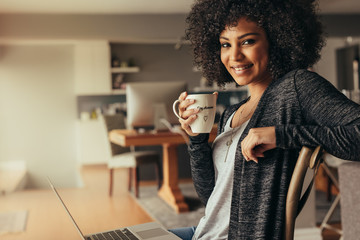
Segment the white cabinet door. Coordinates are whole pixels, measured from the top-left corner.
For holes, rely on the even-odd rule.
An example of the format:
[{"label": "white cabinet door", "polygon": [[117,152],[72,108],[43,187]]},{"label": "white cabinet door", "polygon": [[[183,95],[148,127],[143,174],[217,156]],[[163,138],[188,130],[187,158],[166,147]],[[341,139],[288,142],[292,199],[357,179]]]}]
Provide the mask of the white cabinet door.
[{"label": "white cabinet door", "polygon": [[105,128],[100,120],[91,120],[83,121],[79,120],[77,123],[77,129],[78,133],[77,140],[77,150],[79,161],[81,165],[92,164],[106,164],[110,155],[110,148],[106,134]]},{"label": "white cabinet door", "polygon": [[106,41],[79,41],[75,46],[74,52],[75,68],[75,90],[77,95],[89,95],[110,94],[111,92],[110,52],[110,44]]}]

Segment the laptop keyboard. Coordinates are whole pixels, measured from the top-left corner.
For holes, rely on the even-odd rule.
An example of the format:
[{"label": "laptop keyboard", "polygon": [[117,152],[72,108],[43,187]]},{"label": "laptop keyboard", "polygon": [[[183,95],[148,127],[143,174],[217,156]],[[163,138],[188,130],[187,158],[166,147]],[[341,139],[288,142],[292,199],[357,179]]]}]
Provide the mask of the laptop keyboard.
[{"label": "laptop keyboard", "polygon": [[[139,238],[138,238],[134,235],[126,228],[125,227],[122,231],[120,230],[111,231],[107,232],[100,233],[92,235],[91,237],[96,240],[139,240]],[[90,238],[87,239],[90,240]]]}]

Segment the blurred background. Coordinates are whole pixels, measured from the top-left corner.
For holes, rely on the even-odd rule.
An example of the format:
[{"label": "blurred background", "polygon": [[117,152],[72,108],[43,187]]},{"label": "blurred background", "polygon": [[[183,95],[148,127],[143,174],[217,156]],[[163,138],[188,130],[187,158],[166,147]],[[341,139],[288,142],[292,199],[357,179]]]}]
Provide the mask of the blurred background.
[{"label": "blurred background", "polygon": [[[216,89],[202,80],[200,72],[193,68],[192,59],[188,44],[183,40],[186,15],[193,1],[189,0],[139,0],[135,1],[121,0],[68,0],[58,1],[36,0],[0,0],[0,163],[3,168],[21,168],[26,170],[27,176],[24,186],[28,188],[40,188],[46,185],[42,178],[48,175],[52,176],[60,187],[80,186],[82,182],[78,170],[81,165],[103,163],[107,160],[101,158],[101,144],[88,139],[96,138],[98,125],[97,116],[105,112],[126,111],[124,88],[127,82],[158,81],[187,81],[189,91]],[[359,86],[353,66],[354,60],[359,59],[360,27],[360,0],[320,0],[320,11],[327,35],[327,44],[323,51],[321,61],[313,68],[340,89],[356,90]],[[232,101],[238,101],[236,91],[230,87],[229,91]],[[188,167],[179,175],[189,177]]]}]

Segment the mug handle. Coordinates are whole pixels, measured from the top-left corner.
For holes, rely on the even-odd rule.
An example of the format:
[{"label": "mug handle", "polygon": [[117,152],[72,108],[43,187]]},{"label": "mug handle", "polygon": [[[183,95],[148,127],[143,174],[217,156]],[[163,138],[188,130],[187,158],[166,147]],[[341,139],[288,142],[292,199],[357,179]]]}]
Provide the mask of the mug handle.
[{"label": "mug handle", "polygon": [[177,118],[184,120],[184,119],[180,117],[178,113],[176,108],[178,103],[180,103],[180,100],[179,99],[177,100],[173,103],[173,111]]}]

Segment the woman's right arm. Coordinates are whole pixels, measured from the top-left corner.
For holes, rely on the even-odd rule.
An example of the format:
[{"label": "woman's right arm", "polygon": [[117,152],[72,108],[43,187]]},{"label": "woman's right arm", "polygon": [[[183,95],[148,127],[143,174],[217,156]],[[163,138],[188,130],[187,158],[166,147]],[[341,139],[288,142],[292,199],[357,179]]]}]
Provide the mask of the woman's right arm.
[{"label": "woman's right arm", "polygon": [[215,174],[212,157],[212,150],[208,142],[209,134],[200,134],[196,136],[190,137],[190,142],[188,150],[189,151],[192,176],[195,188],[202,202],[206,205],[215,185]]},{"label": "woman's right arm", "polygon": [[183,129],[189,136],[190,141],[188,150],[190,157],[190,161],[192,176],[195,188],[202,202],[206,205],[207,202],[213,190],[215,183],[215,174],[212,157],[212,150],[208,142],[209,134],[196,134],[192,132],[190,125],[197,117],[198,111],[194,110],[195,109],[187,110],[188,106],[194,103],[194,100],[186,99],[188,93],[184,92],[179,96],[180,103],[179,106],[179,115],[183,119],[179,119],[180,124]]},{"label": "woman's right arm", "polygon": [[[189,152],[192,176],[196,190],[200,198],[205,206],[214,188],[215,184],[215,173],[212,156],[212,149],[208,141],[209,137],[209,134],[200,134],[196,136],[190,136]],[[239,105],[227,109],[221,116],[218,125],[218,135],[222,132],[227,118],[233,113],[234,109],[238,109]]]}]

